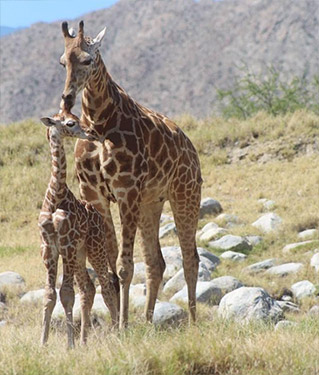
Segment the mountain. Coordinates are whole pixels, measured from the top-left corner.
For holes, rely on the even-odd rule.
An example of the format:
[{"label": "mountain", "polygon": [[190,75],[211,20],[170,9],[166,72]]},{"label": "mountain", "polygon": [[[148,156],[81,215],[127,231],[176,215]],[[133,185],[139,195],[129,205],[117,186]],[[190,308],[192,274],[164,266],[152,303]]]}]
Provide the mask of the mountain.
[{"label": "mountain", "polygon": [[0,37],[3,37],[4,36],[12,33],[22,29],[21,27],[16,28],[5,26],[0,26]]},{"label": "mountain", "polygon": [[[216,88],[225,88],[231,84],[240,67],[246,65],[255,72],[261,71],[270,63],[288,77],[304,74],[309,77],[319,73],[319,2],[315,0],[227,0],[221,1],[205,0],[121,0],[112,7],[84,15],[85,33],[93,37],[106,25],[107,34],[100,49],[107,67],[114,79],[138,101],[151,108],[172,116],[186,112],[203,118],[211,113],[216,99]],[[64,45],[60,22],[50,23],[37,23],[28,28],[1,38],[0,55],[1,80],[0,85],[0,123],[7,123],[29,117],[37,117],[57,111],[64,84],[65,72],[59,64],[59,57],[63,53]],[[77,28],[80,18],[68,23]]]}]

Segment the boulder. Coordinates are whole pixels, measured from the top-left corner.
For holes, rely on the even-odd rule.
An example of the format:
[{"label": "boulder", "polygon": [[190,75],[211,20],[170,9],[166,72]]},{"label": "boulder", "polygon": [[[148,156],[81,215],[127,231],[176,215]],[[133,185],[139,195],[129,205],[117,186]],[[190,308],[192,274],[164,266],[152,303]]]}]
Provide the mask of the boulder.
[{"label": "boulder", "polygon": [[176,227],[175,223],[169,223],[162,226],[160,227],[159,232],[159,238],[161,239],[165,237],[170,234],[176,234]]},{"label": "boulder", "polygon": [[219,215],[218,215],[215,220],[218,224],[222,226],[226,226],[227,228],[231,228],[235,226],[242,224],[240,220],[236,215],[224,213]]},{"label": "boulder", "polygon": [[[215,286],[211,281],[198,281],[196,289],[196,298],[197,302],[205,303],[218,304],[222,296],[221,288]],[[180,301],[186,303],[188,302],[188,296],[187,287],[186,285],[169,300],[172,302],[176,302]]]},{"label": "boulder", "polygon": [[275,258],[270,258],[272,259],[267,259],[263,261],[258,262],[250,265],[245,268],[244,270],[250,273],[257,273],[263,271],[272,267],[275,266],[276,260]]},{"label": "boulder", "polygon": [[300,242],[296,243],[286,244],[282,250],[283,253],[287,254],[291,252],[293,250],[298,249],[310,244],[318,243],[318,241],[316,240],[309,240]]},{"label": "boulder", "polygon": [[211,280],[211,284],[221,289],[222,295],[224,295],[230,292],[243,286],[243,284],[237,279],[231,276],[222,276]]},{"label": "boulder", "polygon": [[200,205],[200,218],[202,218],[206,215],[208,214],[209,215],[214,214],[212,215],[217,215],[223,211],[221,204],[216,200],[212,198],[208,197],[203,199],[202,198]]},{"label": "boulder", "polygon": [[[185,278],[184,275],[184,269],[182,268],[169,280],[168,280],[163,289],[163,292],[168,295],[172,295],[174,294],[183,288],[186,284]],[[209,272],[204,264],[200,263],[199,266],[198,280],[201,281],[209,281],[211,277],[210,276],[210,272]]]},{"label": "boulder", "polygon": [[297,304],[294,303],[290,301],[286,301],[284,300],[282,301],[277,301],[277,302],[281,308],[282,308],[283,312],[296,313],[300,313],[301,311]]},{"label": "boulder", "polygon": [[138,284],[132,285],[130,285],[130,295],[141,296],[145,296],[146,294],[146,284],[142,283]]},{"label": "boulder", "polygon": [[215,270],[216,268],[216,264],[214,263],[209,259],[204,256],[200,256],[200,261],[199,266],[203,265],[209,272],[209,274]]},{"label": "boulder", "polygon": [[283,276],[287,276],[289,274],[296,273],[302,269],[303,265],[302,263],[296,263],[290,262],[292,263],[287,263],[269,268],[265,273],[271,275]]},{"label": "boulder", "polygon": [[314,316],[315,317],[319,317],[319,305],[314,305],[314,307],[313,305],[309,311],[308,310],[308,315]]},{"label": "boulder", "polygon": [[160,224],[166,223],[169,222],[173,222],[174,220],[174,218],[172,216],[165,214],[162,213],[160,219]]},{"label": "boulder", "polygon": [[213,228],[206,231],[202,234],[199,236],[199,240],[204,241],[209,241],[214,240],[226,234],[227,234],[228,231],[226,229],[218,227],[219,228]]},{"label": "boulder", "polygon": [[146,279],[145,273],[146,274],[145,266],[144,262],[138,262],[134,264],[134,272],[133,276],[132,283],[133,284],[145,283]]},{"label": "boulder", "polygon": [[204,257],[208,258],[216,267],[219,263],[220,265],[220,261],[219,257],[210,252],[203,248],[199,247],[198,246],[197,250],[200,257]]},{"label": "boulder", "polygon": [[319,231],[316,229],[309,229],[298,233],[298,237],[301,239],[305,239],[309,238],[318,237],[319,233]]},{"label": "boulder", "polygon": [[261,243],[263,239],[262,238],[261,236],[253,235],[249,235],[244,237],[253,247],[256,246]]},{"label": "boulder", "polygon": [[186,318],[187,317],[187,313],[179,306],[173,303],[165,302],[157,302],[155,305],[153,318],[153,322],[155,326],[159,326],[175,324],[180,322]]},{"label": "boulder", "polygon": [[252,246],[244,237],[231,235],[226,235],[217,240],[209,242],[208,244],[210,247],[222,250],[229,251],[227,250],[234,251],[250,251],[252,248]]},{"label": "boulder", "polygon": [[314,267],[317,272],[319,272],[319,253],[315,253],[312,257],[310,263],[311,266]]},{"label": "boulder", "polygon": [[[22,296],[20,300],[21,303],[38,303],[43,301],[43,298],[45,294],[45,289],[37,289],[39,290],[35,290],[29,291]],[[59,292],[60,291],[56,290],[57,294],[57,298],[59,298]]]},{"label": "boulder", "polygon": [[285,320],[280,320],[275,326],[275,331],[287,329],[296,327],[297,325],[297,323],[291,321]]},{"label": "boulder", "polygon": [[274,321],[276,322],[282,318],[283,314],[282,310],[277,302],[269,296],[269,295],[264,289],[255,287],[242,287],[227,294],[221,299],[218,310],[219,315],[226,319],[233,319],[240,322],[245,322],[253,320]]},{"label": "boulder", "polygon": [[316,291],[314,284],[307,280],[303,280],[296,283],[291,286],[291,289],[294,295],[294,297],[298,299],[298,300],[314,295]]},{"label": "boulder", "polygon": [[258,220],[257,220],[251,225],[263,232],[267,233],[278,230],[282,224],[282,219],[276,214],[271,212],[261,216]]},{"label": "boulder", "polygon": [[205,224],[203,228],[202,229],[198,231],[197,236],[199,237],[204,233],[212,229],[220,228],[219,227],[216,223],[212,222],[208,222],[210,223]]},{"label": "boulder", "polygon": [[25,286],[25,282],[24,280],[18,273],[10,271],[8,271],[0,273],[0,290],[4,289],[2,288],[13,287],[23,287]]},{"label": "boulder", "polygon": [[245,260],[247,256],[244,254],[238,252],[230,251],[225,251],[227,252],[222,253],[220,257],[227,260],[231,260],[233,261],[240,262]]}]

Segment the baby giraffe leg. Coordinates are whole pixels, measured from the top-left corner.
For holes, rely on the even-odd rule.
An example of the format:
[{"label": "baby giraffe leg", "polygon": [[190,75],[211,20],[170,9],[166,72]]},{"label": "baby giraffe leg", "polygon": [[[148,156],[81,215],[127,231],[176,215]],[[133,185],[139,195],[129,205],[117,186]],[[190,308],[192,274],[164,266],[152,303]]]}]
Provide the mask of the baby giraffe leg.
[{"label": "baby giraffe leg", "polygon": [[57,298],[55,289],[57,273],[58,257],[58,253],[56,249],[52,249],[46,244],[42,244],[42,257],[45,265],[47,269],[47,278],[46,282],[44,299],[43,314],[43,318],[41,340],[41,344],[43,345],[47,343],[49,332],[50,324],[52,313],[56,303],[56,298]]},{"label": "baby giraffe leg", "polygon": [[73,282],[74,283],[75,256],[75,254],[71,258],[70,254],[75,252],[73,248],[71,252],[70,248],[67,250],[61,251],[63,260],[63,278],[62,285],[60,291],[60,299],[65,311],[67,328],[68,348],[74,348],[74,337],[73,314],[73,309],[75,297]]},{"label": "baby giraffe leg", "polygon": [[76,271],[75,275],[77,284],[79,288],[81,308],[81,336],[80,341],[81,345],[86,344],[87,340],[88,329],[90,326],[90,314],[94,301],[95,291],[95,287],[90,277],[86,268],[86,253],[84,249],[77,253],[77,262]]}]

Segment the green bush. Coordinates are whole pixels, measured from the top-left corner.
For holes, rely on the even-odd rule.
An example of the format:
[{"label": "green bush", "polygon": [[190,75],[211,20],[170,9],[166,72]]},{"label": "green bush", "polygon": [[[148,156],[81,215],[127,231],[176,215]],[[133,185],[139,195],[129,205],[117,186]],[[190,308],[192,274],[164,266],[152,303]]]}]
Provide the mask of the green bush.
[{"label": "green bush", "polygon": [[241,69],[244,73],[243,77],[236,79],[233,88],[227,90],[217,89],[219,103],[221,107],[221,111],[224,117],[229,118],[234,117],[244,119],[252,116],[260,111],[264,111],[274,116],[302,109],[307,109],[319,114],[319,76],[314,76],[311,82],[304,77],[294,77],[288,82],[281,79],[280,74],[274,67],[268,67],[265,74],[257,74],[250,72],[245,68]]}]

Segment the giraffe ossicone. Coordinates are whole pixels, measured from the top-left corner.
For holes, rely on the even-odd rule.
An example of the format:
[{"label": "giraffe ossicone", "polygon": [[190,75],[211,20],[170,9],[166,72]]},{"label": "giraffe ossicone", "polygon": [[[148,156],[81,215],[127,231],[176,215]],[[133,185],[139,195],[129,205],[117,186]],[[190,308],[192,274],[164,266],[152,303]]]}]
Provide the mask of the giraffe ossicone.
[{"label": "giraffe ossicone", "polygon": [[43,312],[43,322],[41,340],[43,346],[48,340],[50,323],[53,310],[56,303],[56,283],[59,255],[63,261],[63,279],[60,291],[60,298],[66,314],[68,347],[74,347],[73,311],[74,299],[74,276],[79,287],[81,306],[81,344],[87,343],[87,331],[90,324],[90,312],[93,304],[95,293],[95,287],[89,276],[86,267],[87,258],[97,273],[101,286],[103,298],[110,311],[113,325],[117,326],[118,320],[117,293],[108,273],[110,263],[107,255],[106,236],[104,222],[101,216],[93,206],[77,199],[69,189],[66,182],[66,161],[63,143],[64,137],[74,137],[94,141],[94,137],[83,130],[77,117],[71,114],[62,112],[52,117],[45,117],[41,118],[42,123],[48,127],[48,139],[50,144],[51,158],[51,177],[45,195],[38,221],[41,239],[41,255],[47,271]]},{"label": "giraffe ossicone", "polygon": [[[61,108],[72,109],[77,94],[82,90],[82,105],[81,124],[86,130],[100,139],[104,143],[78,140],[75,148],[76,168],[82,197],[93,204],[103,217],[106,224],[110,257],[120,282],[120,327],[126,327],[128,320],[129,288],[134,271],[133,252],[136,231],[138,227],[141,233],[143,258],[146,265],[147,293],[145,312],[147,321],[152,321],[156,299],[165,268],[165,264],[161,251],[159,239],[159,222],[164,203],[168,199],[173,212],[183,256],[185,278],[188,289],[190,320],[195,322],[196,304],[196,288],[199,258],[197,252],[195,236],[198,222],[202,180],[198,155],[190,140],[176,124],[165,116],[143,106],[134,100],[112,79],[105,66],[98,48],[105,34],[105,29],[95,38],[84,37],[84,21],[80,22],[78,35],[73,39],[66,31],[67,23],[62,26],[65,44],[65,49],[60,61],[66,69],[65,87],[62,95]],[[110,210],[110,200],[116,201],[119,207],[121,226],[121,241],[119,251]]]}]

